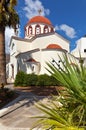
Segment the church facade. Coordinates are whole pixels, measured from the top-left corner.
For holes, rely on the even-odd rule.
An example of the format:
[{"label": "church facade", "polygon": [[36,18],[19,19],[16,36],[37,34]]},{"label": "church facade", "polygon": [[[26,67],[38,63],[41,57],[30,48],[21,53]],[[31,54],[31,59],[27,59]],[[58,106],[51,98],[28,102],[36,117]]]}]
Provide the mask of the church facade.
[{"label": "church facade", "polygon": [[77,58],[79,58],[81,56],[83,59],[86,58],[86,35],[82,37],[76,41],[76,47],[71,53]]},{"label": "church facade", "polygon": [[45,63],[49,62],[53,63],[53,59],[60,64],[60,61],[59,56],[62,57],[63,53],[69,53],[70,51],[70,42],[66,39],[57,33],[55,31],[54,27],[50,21],[50,20],[42,16],[36,16],[29,20],[30,21],[26,24],[25,29],[25,36],[24,38],[20,38],[16,36],[12,36],[10,43],[10,61],[7,65],[7,78],[10,79],[10,78],[14,80],[16,76],[16,75],[19,71],[23,71],[28,74],[32,73],[37,74],[48,74],[48,71],[46,70],[47,66],[47,64]]},{"label": "church facade", "polygon": [[86,65],[86,35],[82,37],[76,41],[76,48],[74,50],[73,49],[71,53],[75,58],[79,59],[78,60],[80,64],[82,62],[85,67]]}]

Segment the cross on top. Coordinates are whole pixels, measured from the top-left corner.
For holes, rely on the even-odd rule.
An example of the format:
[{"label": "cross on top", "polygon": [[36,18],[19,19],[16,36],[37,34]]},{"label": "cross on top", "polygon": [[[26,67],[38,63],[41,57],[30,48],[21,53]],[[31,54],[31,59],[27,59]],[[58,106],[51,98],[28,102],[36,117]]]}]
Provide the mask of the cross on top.
[{"label": "cross on top", "polygon": [[41,15],[42,11],[40,8],[38,11],[39,15]]}]

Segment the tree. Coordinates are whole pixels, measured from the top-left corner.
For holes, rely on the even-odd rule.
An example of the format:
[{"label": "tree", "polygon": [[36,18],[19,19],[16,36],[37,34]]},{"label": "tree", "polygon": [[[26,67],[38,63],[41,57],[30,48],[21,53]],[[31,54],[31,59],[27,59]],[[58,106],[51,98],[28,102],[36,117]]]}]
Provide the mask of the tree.
[{"label": "tree", "polygon": [[17,5],[17,0],[0,0],[0,83],[4,83],[5,85],[6,81],[6,63],[5,48],[5,29],[7,26],[12,27],[13,27],[16,32],[16,26],[19,25],[19,18],[17,12],[16,12],[14,7]]}]

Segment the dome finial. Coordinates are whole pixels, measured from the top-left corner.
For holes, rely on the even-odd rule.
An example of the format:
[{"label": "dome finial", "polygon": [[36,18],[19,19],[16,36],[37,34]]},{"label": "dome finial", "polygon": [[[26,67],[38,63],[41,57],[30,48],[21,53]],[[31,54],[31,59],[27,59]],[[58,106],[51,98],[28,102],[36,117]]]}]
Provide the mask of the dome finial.
[{"label": "dome finial", "polygon": [[40,16],[42,12],[42,9],[39,9],[38,12]]}]

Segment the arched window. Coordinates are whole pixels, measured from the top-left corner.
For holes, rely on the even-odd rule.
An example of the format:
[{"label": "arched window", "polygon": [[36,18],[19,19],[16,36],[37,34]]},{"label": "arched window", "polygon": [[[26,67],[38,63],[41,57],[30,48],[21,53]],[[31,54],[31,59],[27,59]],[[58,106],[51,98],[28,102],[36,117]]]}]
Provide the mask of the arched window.
[{"label": "arched window", "polygon": [[46,24],[44,28],[44,33],[48,33],[49,31],[48,26]]},{"label": "arched window", "polygon": [[11,64],[12,72],[12,77],[14,80],[14,66],[15,65]]},{"label": "arched window", "polygon": [[29,36],[31,33],[32,35],[32,26],[29,26],[28,31]]},{"label": "arched window", "polygon": [[26,28],[25,26],[25,37],[27,35]]},{"label": "arched window", "polygon": [[51,28],[51,32],[54,32],[54,30],[52,26]]},{"label": "arched window", "polygon": [[36,25],[35,30],[35,34],[40,34],[41,33],[41,29],[40,25]]},{"label": "arched window", "polygon": [[20,68],[19,67],[19,63],[17,61],[17,74],[19,72]]}]

